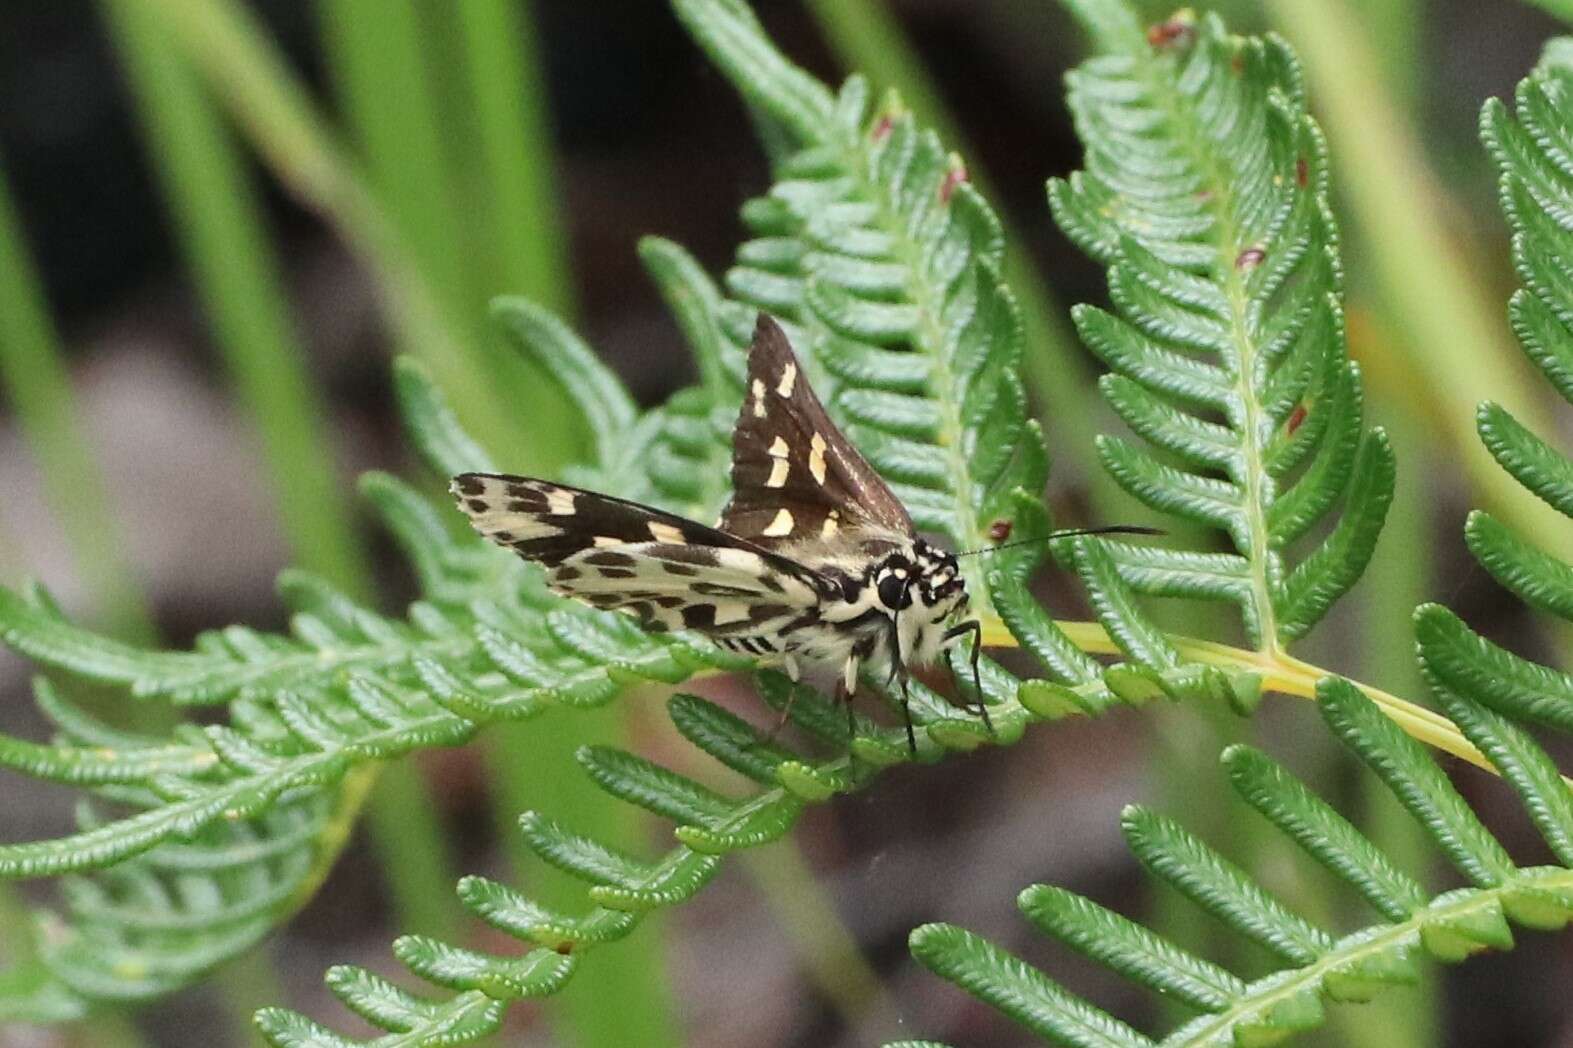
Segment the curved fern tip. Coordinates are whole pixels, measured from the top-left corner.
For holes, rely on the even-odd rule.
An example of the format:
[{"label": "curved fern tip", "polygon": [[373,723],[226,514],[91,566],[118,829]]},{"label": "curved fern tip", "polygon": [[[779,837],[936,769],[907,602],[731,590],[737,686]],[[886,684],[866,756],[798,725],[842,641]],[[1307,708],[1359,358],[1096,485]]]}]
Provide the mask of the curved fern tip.
[{"label": "curved fern tip", "polygon": [[1247,764],[1265,755],[1255,748],[1245,743],[1234,743],[1227,746],[1221,753],[1219,759],[1220,764],[1227,769],[1233,769],[1237,766]]}]

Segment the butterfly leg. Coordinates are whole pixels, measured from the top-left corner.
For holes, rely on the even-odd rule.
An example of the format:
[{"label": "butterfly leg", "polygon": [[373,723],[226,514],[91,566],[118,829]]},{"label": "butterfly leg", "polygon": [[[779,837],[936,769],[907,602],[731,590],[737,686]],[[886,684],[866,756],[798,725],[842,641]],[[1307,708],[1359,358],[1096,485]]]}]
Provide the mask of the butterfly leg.
[{"label": "butterfly leg", "polygon": [[845,703],[847,718],[848,740],[849,745],[855,736],[856,728],[854,712],[852,704],[855,693],[861,657],[861,653],[855,648],[844,664],[841,677],[837,682],[837,698]]},{"label": "butterfly leg", "polygon": [[983,699],[983,692],[981,687],[980,664],[982,628],[979,620],[970,620],[950,628],[943,637],[946,641],[957,639],[969,633],[972,635],[972,645],[969,660],[974,683],[977,711],[991,735],[994,730],[987,707]]},{"label": "butterfly leg", "polygon": [[901,700],[907,738],[909,745],[909,752],[915,757],[917,753],[914,725],[910,712],[909,677],[904,665],[898,665],[897,676],[901,690]]},{"label": "butterfly leg", "polygon": [[893,640],[890,669],[886,683],[887,688],[893,683],[898,683],[901,691],[901,702],[910,753],[915,757],[917,753],[914,725],[910,713],[910,703],[909,674]]},{"label": "butterfly leg", "polygon": [[[765,736],[752,745],[766,745],[774,742],[788,722],[797,697],[797,691],[795,686],[790,692],[787,700],[775,724]],[[782,657],[782,668],[794,686],[800,681],[800,667],[793,655],[787,654]]]}]

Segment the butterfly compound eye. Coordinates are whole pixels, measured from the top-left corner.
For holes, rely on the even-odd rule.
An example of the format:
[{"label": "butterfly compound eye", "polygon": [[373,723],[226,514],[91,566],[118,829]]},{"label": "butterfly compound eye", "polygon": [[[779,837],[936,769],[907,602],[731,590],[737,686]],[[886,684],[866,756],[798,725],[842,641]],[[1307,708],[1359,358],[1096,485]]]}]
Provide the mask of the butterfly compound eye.
[{"label": "butterfly compound eye", "polygon": [[892,574],[886,574],[878,580],[877,588],[880,601],[886,608],[895,609],[903,603],[908,579]]}]

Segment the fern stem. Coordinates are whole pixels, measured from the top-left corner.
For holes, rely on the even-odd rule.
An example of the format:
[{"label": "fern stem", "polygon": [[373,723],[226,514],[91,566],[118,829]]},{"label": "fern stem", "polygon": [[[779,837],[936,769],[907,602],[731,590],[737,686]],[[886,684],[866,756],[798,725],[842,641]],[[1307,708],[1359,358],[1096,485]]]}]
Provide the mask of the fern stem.
[{"label": "fern stem", "polygon": [[1270,991],[1259,995],[1248,994],[1227,1008],[1184,1028],[1185,1038],[1173,1037],[1164,1041],[1166,1048],[1219,1044],[1253,1016],[1266,1017],[1276,1006],[1319,991],[1326,977],[1342,971],[1356,970],[1362,961],[1394,954],[1418,939],[1426,926],[1464,925],[1473,918],[1483,920],[1499,919],[1505,903],[1510,905],[1515,893],[1531,890],[1549,892],[1573,890],[1573,871],[1546,869],[1543,875],[1532,878],[1514,878],[1497,887],[1462,890],[1454,900],[1422,908],[1402,922],[1381,926],[1377,932],[1353,934],[1308,965],[1283,973],[1281,978],[1262,981],[1270,986]]},{"label": "fern stem", "polygon": [[[1282,652],[1258,651],[1182,635],[1167,634],[1167,640],[1185,660],[1258,675],[1265,690],[1315,701],[1317,681],[1342,675]],[[1371,685],[1352,681],[1390,718],[1408,734],[1428,745],[1496,774],[1496,770],[1487,758],[1462,735],[1452,721],[1443,715]],[[1099,622],[1058,620],[1054,623],[1083,652],[1094,655],[1123,656],[1123,652]],[[984,623],[983,642],[986,647],[1012,647],[1017,644],[1003,624],[991,618]]]},{"label": "fern stem", "polygon": [[1259,649],[1270,659],[1281,654],[1274,598],[1268,572],[1272,552],[1267,515],[1268,499],[1264,490],[1263,418],[1265,413],[1255,376],[1259,346],[1247,316],[1250,302],[1237,260],[1244,245],[1235,220],[1237,210],[1233,175],[1212,151],[1200,145],[1209,139],[1191,107],[1179,104],[1174,86],[1155,74],[1156,64],[1142,61],[1135,66],[1171,125],[1181,129],[1175,140],[1187,146],[1194,166],[1206,175],[1205,182],[1212,192],[1208,206],[1216,218],[1212,240],[1216,251],[1213,279],[1219,283],[1228,305],[1228,330],[1233,352],[1220,354],[1232,374],[1241,416],[1235,423],[1244,460],[1236,481],[1243,488],[1241,502],[1245,516],[1244,535],[1230,534],[1250,566],[1251,608],[1247,614],[1248,632],[1254,629]]}]

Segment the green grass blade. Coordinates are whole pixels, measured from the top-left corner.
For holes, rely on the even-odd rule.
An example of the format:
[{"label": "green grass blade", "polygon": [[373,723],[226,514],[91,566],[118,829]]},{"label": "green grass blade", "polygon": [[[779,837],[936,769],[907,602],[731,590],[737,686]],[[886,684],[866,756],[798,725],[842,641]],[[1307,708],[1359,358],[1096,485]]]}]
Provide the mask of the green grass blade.
[{"label": "green grass blade", "polygon": [[[444,92],[443,70],[460,62],[459,47],[473,45],[473,33],[494,34],[508,27],[483,15],[489,4],[459,5],[470,13],[447,12],[455,19],[481,20],[480,27],[453,24],[409,0],[332,0],[322,6],[322,28],[337,90],[377,198],[450,317],[458,318],[457,335],[469,345],[471,358],[504,395],[516,420],[517,434],[496,449],[507,454],[510,468],[539,474],[557,467],[570,455],[572,418],[536,369],[498,347],[485,325],[486,300],[508,286],[499,283],[494,264],[503,256],[495,234],[504,221],[524,224],[514,237],[552,238],[553,230],[540,228],[539,212],[552,213],[549,205],[530,214],[485,214],[495,187],[529,175],[513,163],[528,156],[520,142],[499,142],[495,126],[508,115],[490,116],[498,106],[489,93],[507,91],[508,84],[479,84],[477,76],[506,72],[507,59],[482,52],[479,68],[472,68],[468,97],[450,97]],[[565,279],[555,257],[547,257],[551,273],[542,267],[545,291],[559,294]],[[465,183],[478,147],[484,181],[479,187]],[[474,144],[466,133],[472,112],[487,120]],[[536,143],[537,164],[549,164],[549,152]],[[506,52],[510,39],[492,36],[492,47]],[[522,70],[524,63],[515,53],[513,64]],[[534,294],[536,287],[513,288]]]},{"label": "green grass blade", "polygon": [[571,317],[576,309],[566,227],[558,208],[560,196],[554,165],[548,98],[531,5],[502,0],[468,0],[450,7],[460,32],[468,101],[472,103],[477,152],[475,178],[482,184],[477,198],[488,211],[483,224],[493,243],[491,280],[497,293],[521,293],[560,316]]},{"label": "green grass blade", "polygon": [[334,467],[333,444],[324,421],[325,411],[308,377],[306,361],[290,324],[289,307],[256,199],[238,150],[186,63],[164,45],[157,22],[136,0],[106,0],[105,11],[149,137],[149,146],[215,335],[239,398],[261,439],[280,520],[294,563],[324,576],[359,600],[370,598],[373,588],[367,559],[357,540],[348,509],[353,503]]},{"label": "green grass blade", "polygon": [[506,406],[503,393],[466,328],[455,320],[449,303],[437,291],[418,254],[369,189],[360,169],[318,113],[304,84],[293,73],[252,12],[236,0],[150,0],[149,10],[157,13],[167,43],[185,53],[267,163],[291,192],[330,221],[377,277],[387,314],[404,344],[419,355],[460,408],[467,426],[493,448],[509,448],[518,441],[517,415]]},{"label": "green grass blade", "polygon": [[[458,183],[448,146],[456,113],[445,113],[432,70],[446,66],[442,36],[432,32],[413,0],[328,0],[319,7],[322,44],[339,110],[377,205],[410,251],[413,261],[455,325],[455,335],[474,349],[481,342],[480,318],[485,299],[471,293]],[[406,352],[419,349],[406,343]]]},{"label": "green grass blade", "polygon": [[57,522],[69,539],[77,565],[115,632],[140,640],[150,640],[154,634],[141,588],[123,555],[126,547],[119,533],[101,474],[76,414],[69,376],[40,282],[24,245],[23,232],[1,167],[0,172],[0,303],[0,390],[11,404],[36,460]]}]

